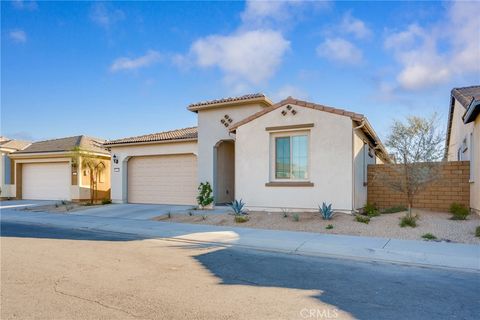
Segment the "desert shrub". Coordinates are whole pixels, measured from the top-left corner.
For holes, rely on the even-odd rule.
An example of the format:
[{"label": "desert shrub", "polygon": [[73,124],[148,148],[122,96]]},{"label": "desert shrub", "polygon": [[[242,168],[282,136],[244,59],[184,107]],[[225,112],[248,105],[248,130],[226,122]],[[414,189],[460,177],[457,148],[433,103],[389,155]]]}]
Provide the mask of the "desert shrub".
[{"label": "desert shrub", "polygon": [[399,212],[407,211],[409,209],[405,206],[401,205],[397,206],[395,206],[393,207],[387,208],[381,211],[382,214],[398,213]]},{"label": "desert shrub", "polygon": [[207,220],[207,215],[205,214],[202,215],[202,220]]},{"label": "desert shrub", "polygon": [[364,213],[369,217],[373,217],[381,215],[378,209],[375,204],[367,203],[364,208]]},{"label": "desert shrub", "polygon": [[233,202],[228,205],[233,209],[235,215],[245,215],[246,213],[243,208],[244,208],[245,204],[242,200],[241,198],[238,202],[238,200],[231,201]]},{"label": "desert shrub", "polygon": [[438,238],[431,233],[427,233],[423,235],[422,234],[422,238],[428,240],[435,240]]},{"label": "desert shrub", "polygon": [[282,212],[283,218],[287,218],[288,217],[289,209],[285,208],[280,209],[282,210]]},{"label": "desert shrub", "polygon": [[188,215],[191,216],[195,215],[194,214],[193,211],[188,211]]},{"label": "desert shrub", "polygon": [[367,216],[357,215],[356,214],[355,219],[356,221],[362,223],[368,224],[370,221],[370,217]]},{"label": "desert shrub", "polygon": [[452,215],[451,220],[466,220],[466,219],[469,214],[469,209],[464,206],[464,205],[457,203],[453,203],[450,205],[449,212],[453,214]]},{"label": "desert shrub", "polygon": [[330,220],[332,217],[334,213],[332,209],[332,204],[327,205],[325,202],[323,202],[321,208],[319,205],[319,211],[321,214],[323,219],[326,220]]},{"label": "desert shrub", "polygon": [[112,203],[111,199],[105,198],[103,198],[101,202],[103,206],[104,205],[110,204]]},{"label": "desert shrub", "polygon": [[328,225],[324,228],[328,230],[330,229],[333,229],[335,227],[331,224]]},{"label": "desert shrub", "polygon": [[476,229],[475,234],[476,237],[480,237],[480,227],[479,225]]},{"label": "desert shrub", "polygon": [[234,218],[235,222],[239,223],[243,223],[249,221],[249,219],[248,215],[242,214],[238,215],[235,215]]},{"label": "desert shrub", "polygon": [[418,216],[412,216],[406,215],[400,219],[400,227],[411,227],[413,228],[417,226],[417,224],[416,222],[418,218]]},{"label": "desert shrub", "polygon": [[292,219],[293,217],[293,221],[297,222],[301,219],[300,218],[298,213],[294,213],[296,214],[293,214]]},{"label": "desert shrub", "polygon": [[212,192],[212,188],[209,182],[208,181],[206,182],[202,182],[198,187],[198,191],[199,193],[197,197],[197,202],[200,207],[203,208],[213,203],[214,197],[213,199]]}]

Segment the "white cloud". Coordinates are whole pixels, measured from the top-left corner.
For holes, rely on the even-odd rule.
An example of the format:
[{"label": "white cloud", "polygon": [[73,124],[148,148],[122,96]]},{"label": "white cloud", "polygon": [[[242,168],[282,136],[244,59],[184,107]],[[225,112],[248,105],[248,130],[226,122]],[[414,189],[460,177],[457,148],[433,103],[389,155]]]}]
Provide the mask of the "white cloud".
[{"label": "white cloud", "polygon": [[386,38],[384,44],[385,48],[392,51],[395,58],[401,65],[396,80],[401,88],[409,90],[418,90],[449,82],[456,77],[480,72],[480,18],[480,7],[477,3],[456,1],[448,7],[446,19],[442,19],[441,23],[426,28],[413,23],[405,30],[389,34]]},{"label": "white cloud", "polygon": [[363,59],[363,55],[361,50],[352,43],[344,39],[340,38],[328,38],[317,47],[316,51],[318,56],[331,60],[336,61],[343,64],[348,64],[355,65],[361,63]]},{"label": "white cloud", "polygon": [[217,67],[224,73],[226,82],[239,86],[239,82],[246,81],[252,84],[258,84],[272,76],[280,64],[285,53],[290,48],[290,42],[286,40],[280,32],[269,30],[259,30],[235,33],[227,36],[214,35],[199,39],[193,43],[190,50],[190,54],[194,57],[196,64],[201,67]]},{"label": "white cloud", "polygon": [[24,43],[27,41],[27,37],[26,33],[23,30],[17,29],[9,32],[9,36],[11,40],[17,43]]},{"label": "white cloud", "polygon": [[145,67],[150,66],[160,61],[162,57],[158,52],[153,50],[149,50],[146,54],[137,58],[133,58],[123,57],[116,59],[112,64],[110,68],[110,72],[114,72],[126,70],[134,70]]},{"label": "white cloud", "polygon": [[421,27],[416,24],[411,24],[407,29],[403,31],[390,34],[385,40],[384,44],[385,48],[390,49],[398,49],[407,48],[413,46],[418,40],[418,38],[425,36],[425,32]]},{"label": "white cloud", "polygon": [[113,25],[122,20],[125,19],[125,15],[123,11],[114,8],[104,3],[99,2],[92,5],[90,13],[90,19],[95,23],[103,28],[108,29]]},{"label": "white cloud", "polygon": [[273,93],[272,98],[275,101],[280,101],[290,96],[295,97],[293,98],[308,100],[309,97],[307,93],[303,90],[295,86],[288,84],[281,87],[275,92]]},{"label": "white cloud", "polygon": [[246,3],[246,9],[241,13],[242,24],[241,28],[246,29],[270,28],[283,29],[290,26],[302,18],[305,13],[311,11],[324,9],[325,7],[329,6],[329,2],[325,1],[311,1],[289,0],[278,0],[274,1],[270,0],[248,0]]},{"label": "white cloud", "polygon": [[20,10],[25,10],[32,11],[37,9],[38,7],[36,1],[29,1],[17,0],[13,0],[12,2],[12,6],[17,9]]},{"label": "white cloud", "polygon": [[356,38],[361,39],[363,39],[371,37],[372,33],[372,32],[366,25],[363,21],[352,16],[351,12],[347,12],[343,17],[340,27],[340,28],[344,33],[353,34]]},{"label": "white cloud", "polygon": [[217,68],[222,72],[224,82],[236,93],[242,93],[250,89],[252,85],[262,84],[274,75],[280,66],[285,55],[290,47],[290,43],[284,35],[284,31],[302,19],[303,14],[323,9],[330,4],[326,2],[289,0],[291,1],[267,1],[249,0],[240,16],[241,22],[235,31],[228,34],[214,34],[200,38],[193,42],[187,54],[177,54],[172,56],[172,63],[184,70],[194,66],[206,68]]}]

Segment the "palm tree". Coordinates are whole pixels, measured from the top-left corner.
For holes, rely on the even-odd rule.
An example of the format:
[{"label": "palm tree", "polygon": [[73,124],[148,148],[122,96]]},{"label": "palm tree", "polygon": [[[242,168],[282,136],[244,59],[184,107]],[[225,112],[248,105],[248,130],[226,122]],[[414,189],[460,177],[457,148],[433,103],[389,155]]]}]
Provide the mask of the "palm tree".
[{"label": "palm tree", "polygon": [[93,204],[95,200],[98,200],[98,182],[102,173],[106,168],[106,164],[102,158],[92,153],[85,150],[80,149],[79,147],[75,147],[72,151],[72,164],[78,168],[80,164],[80,167],[88,172],[90,185],[90,203]]}]

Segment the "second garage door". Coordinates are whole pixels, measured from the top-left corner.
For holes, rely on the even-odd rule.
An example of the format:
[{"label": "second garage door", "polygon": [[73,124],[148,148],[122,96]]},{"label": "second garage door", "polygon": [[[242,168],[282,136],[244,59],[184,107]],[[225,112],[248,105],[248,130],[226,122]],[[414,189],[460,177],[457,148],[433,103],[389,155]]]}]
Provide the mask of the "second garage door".
[{"label": "second garage door", "polygon": [[134,157],[128,161],[128,202],[134,203],[170,204],[193,205],[196,203],[197,187],[197,163],[196,156],[192,154],[187,154],[183,155],[170,155],[156,156]]},{"label": "second garage door", "polygon": [[70,200],[70,189],[71,173],[69,162],[60,163],[26,163],[22,165],[22,198],[32,200],[32,199],[47,200]]}]

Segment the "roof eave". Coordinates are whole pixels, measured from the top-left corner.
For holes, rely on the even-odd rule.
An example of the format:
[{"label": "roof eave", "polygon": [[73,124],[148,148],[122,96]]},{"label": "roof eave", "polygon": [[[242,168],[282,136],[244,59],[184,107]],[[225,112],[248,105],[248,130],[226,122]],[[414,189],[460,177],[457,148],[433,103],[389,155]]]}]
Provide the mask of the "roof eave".
[{"label": "roof eave", "polygon": [[384,157],[383,158],[387,163],[391,163],[392,161],[385,147],[380,139],[376,133],[366,117],[365,116],[362,120],[362,122],[366,124],[365,125],[362,129],[367,129],[363,131],[369,135],[370,135],[374,142],[376,146],[376,148],[380,149]]},{"label": "roof eave", "polygon": [[124,146],[141,145],[155,144],[174,143],[189,142],[193,142],[198,140],[198,138],[189,138],[185,139],[178,139],[166,140],[148,141],[128,142],[116,143],[111,143],[113,144],[106,143],[102,145],[106,148],[112,148]]},{"label": "roof eave", "polygon": [[258,98],[254,98],[242,100],[231,101],[216,103],[207,104],[195,106],[191,106],[187,107],[187,110],[194,112],[198,112],[198,111],[218,108],[235,106],[239,106],[248,104],[257,103],[262,104],[268,107],[273,105],[273,102],[267,97],[256,97]]},{"label": "roof eave", "polygon": [[480,113],[480,100],[474,100],[470,105],[467,110],[463,117],[463,120],[464,124],[467,124],[474,121]]}]

